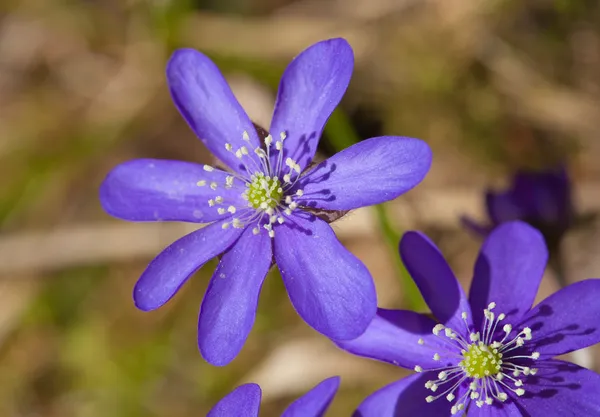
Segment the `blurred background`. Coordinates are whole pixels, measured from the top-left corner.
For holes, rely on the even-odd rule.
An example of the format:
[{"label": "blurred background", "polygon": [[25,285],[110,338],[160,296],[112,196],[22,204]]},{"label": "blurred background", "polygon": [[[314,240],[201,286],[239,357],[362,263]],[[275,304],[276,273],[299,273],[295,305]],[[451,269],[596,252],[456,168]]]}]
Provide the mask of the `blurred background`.
[{"label": "blurred background", "polygon": [[[162,309],[147,314],[136,310],[130,297],[133,285],[149,261],[165,246],[198,226],[173,223],[133,224],[110,218],[98,205],[98,186],[109,170],[122,161],[144,157],[209,162],[209,155],[178,114],[169,97],[164,76],[165,62],[176,47],[192,47],[209,54],[222,69],[252,119],[267,128],[279,78],[290,59],[317,40],[344,36],[355,49],[356,67],[350,88],[322,138],[318,157],[327,157],[357,136],[363,138],[389,133],[425,139],[435,151],[432,169],[421,186],[382,208],[354,211],[333,225],[342,241],[366,264],[375,277],[381,307],[419,306],[399,264],[395,245],[404,229],[421,229],[437,242],[467,289],[480,239],[460,225],[461,214],[485,222],[484,189],[506,187],[514,170],[566,166],[572,185],[573,206],[583,219],[571,222],[561,239],[562,273],[569,282],[600,276],[600,230],[593,214],[600,206],[600,3],[593,0],[286,0],[3,0],[0,6],[0,416],[181,417],[202,416],[233,387],[251,380],[263,386],[262,416],[277,416],[291,400],[328,376],[342,375],[342,387],[329,411],[332,416],[348,415],[368,393],[407,374],[401,369],[344,354],[301,321],[292,308],[276,271],[272,271],[263,288],[256,324],[243,351],[231,365],[221,369],[204,363],[196,348],[197,311],[215,263],[209,263]],[[557,289],[554,270],[548,270],[538,295],[543,298]],[[592,349],[579,360],[594,367],[600,356]]]}]

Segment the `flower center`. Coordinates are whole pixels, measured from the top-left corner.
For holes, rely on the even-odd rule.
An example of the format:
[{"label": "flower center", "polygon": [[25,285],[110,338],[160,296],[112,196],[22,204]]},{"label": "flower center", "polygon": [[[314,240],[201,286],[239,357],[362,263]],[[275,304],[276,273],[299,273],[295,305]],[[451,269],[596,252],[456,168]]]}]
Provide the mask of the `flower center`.
[{"label": "flower center", "polygon": [[270,208],[272,209],[278,206],[283,196],[283,189],[280,180],[276,177],[272,177],[261,172],[251,175],[251,182],[246,183],[246,197],[251,207],[255,209],[262,209],[264,210]]},{"label": "flower center", "polygon": [[[208,200],[209,207],[214,207],[219,215],[230,215],[230,220],[223,223],[221,228],[226,229],[230,227],[242,229],[252,224],[252,231],[256,235],[265,230],[272,239],[275,234],[274,227],[284,223],[286,218],[300,205],[298,199],[304,195],[303,190],[295,186],[300,176],[301,169],[297,162],[289,157],[283,158],[283,144],[286,137],[285,133],[281,132],[278,140],[274,141],[273,137],[269,134],[264,140],[265,149],[258,147],[251,152],[245,144],[236,149],[229,143],[225,143],[226,150],[234,154],[243,167],[245,174],[231,173],[225,177],[224,184],[216,181],[200,180],[195,184],[200,187],[208,186],[214,191],[231,189],[241,182],[246,186],[241,194],[244,204],[240,206],[238,198],[231,202],[221,193]],[[245,142],[250,143],[250,136],[244,131],[242,137]],[[212,166],[204,165],[204,171],[211,172],[215,170]]]},{"label": "flower center", "polygon": [[[415,366],[415,372],[429,372],[438,377],[427,381],[425,387],[435,393],[443,387],[440,394],[427,396],[425,401],[432,402],[444,396],[450,402],[456,400],[451,409],[452,416],[463,410],[472,399],[476,406],[491,405],[494,401],[503,402],[508,399],[507,391],[511,391],[521,397],[525,392],[521,375],[534,375],[538,370],[524,365],[523,361],[537,360],[541,355],[536,351],[528,355],[519,354],[518,350],[528,341],[532,339],[531,328],[525,328],[509,340],[509,335],[514,331],[509,323],[501,327],[504,335],[501,339],[495,340],[500,323],[506,318],[505,314],[496,315],[492,310],[497,306],[492,301],[484,311],[485,319],[482,332],[472,332],[467,320],[467,314],[463,312],[461,316],[466,328],[462,335],[441,324],[434,326],[432,333],[443,340],[447,346],[444,351],[433,355],[434,360],[455,364],[431,369],[424,369],[420,366]],[[464,387],[462,396],[457,399],[455,393],[460,387]],[[419,345],[425,345],[424,340],[419,338]]]},{"label": "flower center", "polygon": [[467,351],[462,354],[464,359],[459,364],[463,369],[467,376],[479,379],[492,375],[496,375],[501,370],[502,360],[502,355],[497,349],[483,343],[484,342],[478,342],[480,343],[470,345]]}]

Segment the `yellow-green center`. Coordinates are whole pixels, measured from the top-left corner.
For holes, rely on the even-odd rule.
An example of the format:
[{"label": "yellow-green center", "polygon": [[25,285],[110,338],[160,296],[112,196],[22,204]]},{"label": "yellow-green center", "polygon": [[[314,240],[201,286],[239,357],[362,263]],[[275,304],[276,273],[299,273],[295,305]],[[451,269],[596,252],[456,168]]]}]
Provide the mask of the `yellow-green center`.
[{"label": "yellow-green center", "polygon": [[279,178],[275,177],[266,176],[262,173],[258,173],[252,176],[251,182],[247,184],[248,190],[246,191],[249,204],[256,209],[262,209],[275,208],[281,200],[283,195],[283,190]]},{"label": "yellow-green center", "polygon": [[468,376],[479,379],[498,374],[500,372],[502,363],[502,354],[497,351],[499,350],[481,342],[470,345],[467,351],[462,354],[464,359],[459,364]]}]

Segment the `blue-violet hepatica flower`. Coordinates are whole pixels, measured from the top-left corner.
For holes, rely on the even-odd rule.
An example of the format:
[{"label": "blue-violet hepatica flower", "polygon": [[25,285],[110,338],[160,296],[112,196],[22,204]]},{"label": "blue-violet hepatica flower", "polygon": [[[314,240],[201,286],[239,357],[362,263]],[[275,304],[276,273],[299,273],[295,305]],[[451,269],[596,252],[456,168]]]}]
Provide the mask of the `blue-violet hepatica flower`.
[{"label": "blue-violet hepatica flower", "polygon": [[331,39],[311,46],[294,59],[284,72],[279,88],[269,134],[261,142],[258,132],[236,99],[215,64],[203,54],[189,49],[176,50],[167,65],[167,78],[172,97],[181,114],[208,149],[232,170],[224,171],[211,166],[175,161],[141,159],[123,163],[110,172],[101,187],[100,196],[104,209],[113,216],[132,221],[173,220],[211,224],[184,237],[169,246],[150,263],[133,290],[136,307],[146,311],[156,309],[168,301],[194,272],[213,257],[222,254],[201,306],[198,328],[198,346],[205,359],[214,365],[225,365],[233,359],[242,347],[254,322],[259,293],[273,258],[279,268],[294,307],[303,319],[316,330],[335,340],[355,338],[363,332],[376,313],[376,296],[373,281],[366,267],[339,242],[330,226],[313,213],[317,210],[349,210],[393,199],[417,185],[424,177],[431,163],[430,147],[418,139],[387,136],[368,139],[342,151],[314,167],[309,167],[325,124],[347,88],[353,70],[353,51],[344,39]]},{"label": "blue-violet hepatica flower", "polygon": [[[258,417],[259,413],[261,396],[261,388],[256,384],[251,383],[240,386],[235,389],[216,404],[208,414],[207,417]],[[338,389],[340,380],[339,377],[333,377],[323,381],[289,405],[282,414],[282,417],[320,417],[324,415]]]},{"label": "blue-violet hepatica flower", "polygon": [[423,235],[417,232],[406,232],[400,243],[401,257],[436,319],[412,311],[379,309],[377,315],[364,334],[354,340],[335,342],[342,348],[354,354],[387,362],[406,368],[415,369],[416,373],[389,385],[372,394],[360,405],[355,415],[361,417],[420,416],[434,417],[456,415],[481,416],[600,416],[600,374],[553,357],[598,343],[600,339],[600,279],[590,279],[569,285],[531,308],[549,255],[540,232],[522,222],[506,222],[491,232],[483,245],[475,265],[474,276],[468,299],[438,249]]},{"label": "blue-violet hepatica flower", "polygon": [[540,171],[520,170],[514,174],[510,187],[506,190],[502,191],[487,190],[485,194],[485,203],[489,220],[488,224],[481,225],[467,217],[463,217],[463,223],[469,228],[479,234],[485,236],[496,226],[507,221],[522,220],[539,229],[543,234],[552,254],[557,249],[563,235],[575,220],[571,191],[571,182],[565,166],[561,165]]}]

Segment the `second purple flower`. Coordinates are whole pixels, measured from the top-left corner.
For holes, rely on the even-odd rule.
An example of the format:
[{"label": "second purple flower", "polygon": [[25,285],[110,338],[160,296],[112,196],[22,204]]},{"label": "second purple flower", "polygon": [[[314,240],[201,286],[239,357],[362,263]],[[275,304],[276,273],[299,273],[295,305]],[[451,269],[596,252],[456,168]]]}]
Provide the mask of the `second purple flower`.
[{"label": "second purple flower", "polygon": [[197,51],[182,48],[174,53],[167,66],[167,77],[173,101],[190,126],[208,149],[232,170],[228,172],[209,166],[177,161],[141,159],[122,163],[108,175],[101,187],[100,196],[104,209],[113,216],[130,221],[175,220],[211,224],[184,237],[169,246],[152,261],[135,286],[134,299],[137,307],[146,311],[155,309],[166,303],[195,271],[213,257],[222,254],[201,306],[198,328],[199,348],[205,359],[216,365],[228,364],[240,351],[254,322],[259,293],[264,279],[274,259],[279,268],[292,303],[302,318],[316,330],[335,340],[353,339],[363,333],[375,314],[377,301],[373,281],[366,267],[339,242],[330,226],[311,210],[348,210],[392,200],[417,185],[425,177],[431,162],[431,151],[425,143],[417,139],[387,136],[372,138],[355,145],[310,168],[325,123],[341,99],[349,83],[353,68],[353,51],[344,39],[331,39],[311,46],[294,59],[287,68],[280,83],[269,135],[262,140],[213,61]]}]

